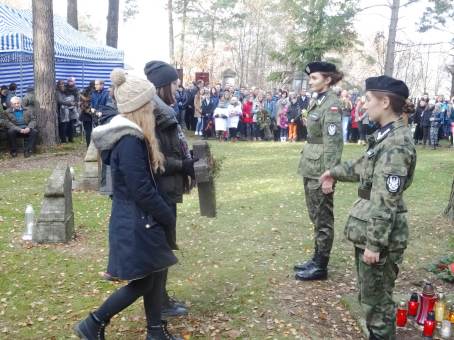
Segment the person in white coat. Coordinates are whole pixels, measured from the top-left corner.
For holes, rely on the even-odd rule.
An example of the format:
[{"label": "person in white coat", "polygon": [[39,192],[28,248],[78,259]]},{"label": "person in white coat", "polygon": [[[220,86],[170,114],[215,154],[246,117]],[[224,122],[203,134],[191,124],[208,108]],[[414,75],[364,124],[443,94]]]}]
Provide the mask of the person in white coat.
[{"label": "person in white coat", "polygon": [[217,107],[214,112],[213,116],[215,120],[215,126],[216,136],[219,141],[224,141],[227,136],[227,130],[229,114],[228,109],[230,98],[230,92],[226,91],[220,101]]},{"label": "person in white coat", "polygon": [[233,141],[237,141],[238,139],[237,133],[239,124],[240,118],[242,114],[242,106],[241,106],[237,97],[232,97],[230,101],[230,103],[228,107],[229,118],[228,123],[229,121],[229,135],[231,140]]}]

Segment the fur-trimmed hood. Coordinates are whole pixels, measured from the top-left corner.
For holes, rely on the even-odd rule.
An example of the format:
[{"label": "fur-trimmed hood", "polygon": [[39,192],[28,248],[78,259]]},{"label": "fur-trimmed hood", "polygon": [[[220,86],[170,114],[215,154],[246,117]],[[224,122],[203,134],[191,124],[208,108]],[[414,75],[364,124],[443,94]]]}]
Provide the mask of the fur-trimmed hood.
[{"label": "fur-trimmed hood", "polygon": [[118,141],[123,137],[127,135],[137,136],[140,139],[144,139],[144,135],[141,128],[136,124],[128,119],[120,115],[116,115],[116,116],[112,118],[110,122],[104,125],[99,126],[94,129],[92,133],[92,138],[93,142],[98,150],[102,151],[111,150]]}]

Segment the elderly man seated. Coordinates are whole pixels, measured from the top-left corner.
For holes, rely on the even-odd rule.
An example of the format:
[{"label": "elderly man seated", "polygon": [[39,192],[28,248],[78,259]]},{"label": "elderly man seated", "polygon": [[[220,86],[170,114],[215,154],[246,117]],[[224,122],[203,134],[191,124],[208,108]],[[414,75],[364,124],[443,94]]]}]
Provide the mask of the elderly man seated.
[{"label": "elderly man seated", "polygon": [[7,129],[8,139],[10,147],[10,152],[12,157],[17,157],[17,137],[21,137],[25,138],[24,157],[29,157],[32,153],[34,149],[38,132],[36,128],[36,119],[34,114],[29,107],[27,108],[22,107],[21,99],[18,97],[12,97],[10,101],[11,106],[3,115],[3,122]]}]

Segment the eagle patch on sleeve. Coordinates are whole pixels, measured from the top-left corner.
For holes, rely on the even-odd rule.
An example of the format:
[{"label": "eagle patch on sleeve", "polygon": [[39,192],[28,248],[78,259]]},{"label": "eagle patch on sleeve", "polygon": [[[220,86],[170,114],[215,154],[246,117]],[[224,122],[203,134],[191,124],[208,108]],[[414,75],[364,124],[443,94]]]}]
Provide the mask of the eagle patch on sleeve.
[{"label": "eagle patch on sleeve", "polygon": [[393,175],[388,175],[386,182],[386,189],[391,193],[395,193],[399,191],[401,186],[401,179],[399,176]]},{"label": "eagle patch on sleeve", "polygon": [[336,134],[337,128],[336,124],[333,123],[328,125],[328,135],[333,136]]}]

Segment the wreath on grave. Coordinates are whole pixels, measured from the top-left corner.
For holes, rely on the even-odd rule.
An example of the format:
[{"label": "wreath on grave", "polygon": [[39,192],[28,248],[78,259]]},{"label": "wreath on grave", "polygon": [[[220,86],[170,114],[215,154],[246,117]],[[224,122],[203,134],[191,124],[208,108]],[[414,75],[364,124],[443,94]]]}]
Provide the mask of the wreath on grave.
[{"label": "wreath on grave", "polygon": [[427,267],[427,270],[436,274],[437,277],[448,282],[453,283],[454,283],[454,255],[450,255],[441,258],[438,261],[431,264]]}]

